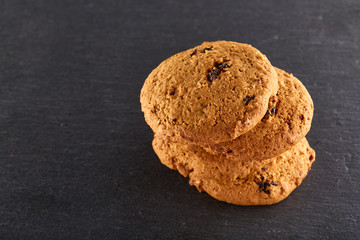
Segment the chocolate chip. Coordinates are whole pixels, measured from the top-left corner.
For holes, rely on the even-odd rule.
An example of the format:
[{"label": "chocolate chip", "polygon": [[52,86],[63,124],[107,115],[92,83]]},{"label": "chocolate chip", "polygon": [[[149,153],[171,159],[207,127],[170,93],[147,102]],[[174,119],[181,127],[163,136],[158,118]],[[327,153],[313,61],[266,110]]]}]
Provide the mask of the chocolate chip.
[{"label": "chocolate chip", "polygon": [[275,181],[271,181],[271,184],[275,186],[279,186],[278,185]]},{"label": "chocolate chip", "polygon": [[260,169],[263,171],[266,171],[267,169],[268,168],[264,167]]},{"label": "chocolate chip", "polygon": [[213,81],[218,77],[223,70],[225,68],[229,68],[229,66],[226,62],[222,62],[222,63],[215,66],[215,69],[209,71],[208,74],[208,80],[212,82]]},{"label": "chocolate chip", "polygon": [[196,47],[190,55],[191,56],[195,55],[197,51]]},{"label": "chocolate chip", "polygon": [[267,188],[271,186],[268,182],[259,182],[257,183],[259,186],[260,191],[262,191],[266,193],[266,194],[270,194],[270,190]]},{"label": "chocolate chip", "polygon": [[205,51],[212,51],[212,48],[205,48],[200,52],[205,53]]},{"label": "chocolate chip", "polygon": [[269,182],[265,182],[264,185],[263,189],[261,190],[267,194],[270,194],[270,190],[268,189],[267,188],[271,186]]},{"label": "chocolate chip", "polygon": [[178,120],[175,118],[171,120],[174,122],[176,122]]},{"label": "chocolate chip", "polygon": [[224,62],[220,64],[216,67],[220,69],[229,68],[229,67],[226,62]]},{"label": "chocolate chip", "polygon": [[227,154],[231,154],[233,151],[231,149],[227,151]]},{"label": "chocolate chip", "polygon": [[209,70],[208,77],[208,78],[211,82],[215,80],[218,75],[220,74],[221,70],[217,68],[215,69],[214,69],[210,71]]},{"label": "chocolate chip", "polygon": [[270,194],[270,189],[267,188],[271,187],[270,181],[268,180],[264,181],[264,177],[262,176],[260,177],[261,181],[256,180],[256,179],[254,180],[257,185],[259,186],[259,190],[265,192],[266,194]]},{"label": "chocolate chip", "polygon": [[303,115],[299,115],[299,118],[301,121],[304,120],[304,116]]},{"label": "chocolate chip", "polygon": [[252,99],[253,101],[255,97],[255,96],[246,96],[248,97],[244,98],[245,104],[246,107]]},{"label": "chocolate chip", "polygon": [[270,111],[270,115],[275,115],[276,113],[276,109],[277,111],[276,107],[272,108]]}]

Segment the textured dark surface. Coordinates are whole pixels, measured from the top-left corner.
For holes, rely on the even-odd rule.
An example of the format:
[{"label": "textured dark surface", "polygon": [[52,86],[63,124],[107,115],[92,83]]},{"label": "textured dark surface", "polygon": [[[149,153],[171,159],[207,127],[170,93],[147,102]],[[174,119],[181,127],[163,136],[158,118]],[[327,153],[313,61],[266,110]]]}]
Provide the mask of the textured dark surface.
[{"label": "textured dark surface", "polygon": [[[0,239],[328,239],[358,239],[360,215],[360,104],[360,1],[348,1],[223,1],[44,1],[9,1],[0,1]],[[163,60],[176,52],[187,49],[204,41],[220,39],[250,43],[266,54],[274,65],[293,73],[305,84],[314,99],[315,115],[308,139],[318,155],[312,170],[301,186],[286,200],[277,205],[265,207],[240,207],[219,202],[189,186],[183,177],[161,165],[151,147],[152,133],[144,121],[140,108],[139,93],[147,74]]]}]

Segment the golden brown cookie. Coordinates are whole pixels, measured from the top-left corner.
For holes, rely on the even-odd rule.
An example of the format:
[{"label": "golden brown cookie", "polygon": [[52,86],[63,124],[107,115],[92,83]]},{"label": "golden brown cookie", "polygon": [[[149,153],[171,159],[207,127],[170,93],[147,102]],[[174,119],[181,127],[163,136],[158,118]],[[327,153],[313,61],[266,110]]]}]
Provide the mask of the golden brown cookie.
[{"label": "golden brown cookie", "polygon": [[311,168],[311,165],[315,159],[315,152],[308,144],[307,140],[304,138],[289,150],[276,157],[260,161],[236,161],[229,159],[222,155],[212,155],[201,148],[193,144],[183,144],[171,141],[167,138],[155,136],[153,143],[153,147],[160,159],[162,163],[172,169],[177,170],[184,176],[190,178],[189,184],[197,187],[200,192],[204,191],[216,199],[230,203],[240,205],[267,205],[277,203],[287,197],[295,188],[299,186]]},{"label": "golden brown cookie", "polygon": [[190,142],[199,143],[203,142],[210,143],[216,143],[231,140],[248,131],[256,125],[266,113],[270,96],[277,92],[278,86],[276,72],[266,57],[261,52],[249,45],[226,41],[218,41],[216,42],[205,42],[196,47],[177,54],[165,60],[156,68],[151,73],[146,80],[142,89],[140,99],[146,121],[155,133],[161,132],[174,134]]},{"label": "golden brown cookie", "polygon": [[270,158],[278,155],[289,149],[304,137],[310,129],[313,115],[313,103],[310,95],[302,83],[295,77],[291,74],[287,73],[281,69],[275,68],[278,75],[279,90],[275,97],[270,98],[268,110],[262,120],[252,129],[246,133],[231,141],[224,142],[217,144],[200,144],[208,151],[214,154],[224,154],[231,158],[241,161],[252,159],[260,160]]}]

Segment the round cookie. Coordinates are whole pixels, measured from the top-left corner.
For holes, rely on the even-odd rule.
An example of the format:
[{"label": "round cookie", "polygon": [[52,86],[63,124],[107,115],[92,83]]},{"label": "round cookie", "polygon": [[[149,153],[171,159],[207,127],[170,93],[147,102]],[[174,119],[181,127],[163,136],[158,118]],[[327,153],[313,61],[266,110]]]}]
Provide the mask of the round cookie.
[{"label": "round cookie", "polygon": [[270,96],[277,92],[278,86],[276,72],[266,57],[261,52],[249,45],[226,41],[218,41],[216,42],[205,42],[194,48],[178,53],[162,62],[159,66],[152,71],[146,80],[141,91],[140,100],[146,121],[155,133],[162,132],[166,134],[173,134],[184,139],[189,142],[200,143],[217,143],[231,140],[250,130],[260,121],[266,112]]},{"label": "round cookie", "polygon": [[169,138],[164,138],[155,136],[153,143],[153,147],[160,159],[162,163],[172,169],[177,170],[185,177],[190,176],[189,184],[196,186],[199,191],[204,191],[218,200],[239,205],[267,205],[277,203],[286,198],[295,188],[299,186],[311,168],[311,165],[315,159],[315,152],[309,145],[305,137],[289,150],[276,157],[260,161],[248,161],[244,162],[232,160],[220,155],[212,155],[201,148],[193,144],[183,144],[169,141]]},{"label": "round cookie", "polygon": [[291,74],[287,73],[281,69],[275,68],[278,75],[279,90],[276,96],[270,98],[268,110],[263,118],[253,129],[233,140],[216,144],[199,144],[212,154],[224,154],[231,158],[241,161],[252,159],[260,160],[270,158],[278,155],[289,149],[304,137],[310,129],[313,115],[313,103],[310,95],[302,83],[295,77]]}]

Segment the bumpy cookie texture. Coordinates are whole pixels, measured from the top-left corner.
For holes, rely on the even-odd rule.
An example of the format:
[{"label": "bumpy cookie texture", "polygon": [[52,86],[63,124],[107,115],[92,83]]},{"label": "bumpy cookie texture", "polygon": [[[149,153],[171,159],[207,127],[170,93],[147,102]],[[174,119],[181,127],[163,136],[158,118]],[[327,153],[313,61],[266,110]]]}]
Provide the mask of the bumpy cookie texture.
[{"label": "bumpy cookie texture", "polygon": [[276,72],[266,57],[256,49],[246,44],[224,41],[206,42],[193,48],[170,57],[153,70],[146,80],[142,89],[140,100],[146,121],[155,133],[173,134],[184,139],[189,142],[199,143],[203,142],[210,143],[217,143],[233,139],[250,130],[261,120],[266,113],[270,96],[277,92],[278,86]]},{"label": "bumpy cookie texture", "polygon": [[224,154],[231,158],[241,161],[245,161],[250,159],[259,160],[270,158],[278,155],[289,149],[304,137],[310,129],[313,115],[313,103],[310,94],[299,80],[291,74],[287,73],[281,69],[275,68],[278,74],[279,88],[278,93],[274,96],[270,98],[268,109],[262,120],[252,129],[246,133],[231,141],[224,142],[217,144],[201,144],[206,150],[214,154]]},{"label": "bumpy cookie texture", "polygon": [[261,161],[235,161],[220,155],[212,155],[201,148],[193,144],[184,144],[170,141],[170,138],[166,138],[155,136],[153,143],[153,147],[163,164],[172,169],[177,170],[184,176],[190,178],[189,183],[197,187],[199,191],[204,191],[216,199],[230,203],[240,205],[267,205],[277,203],[286,198],[296,187],[300,185],[310,169],[315,159],[315,152],[309,145],[305,137],[289,150],[276,157]]}]

